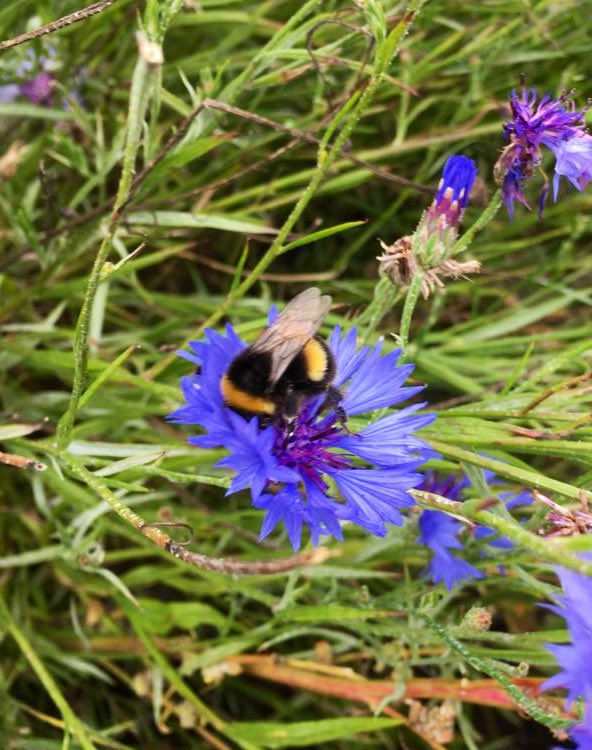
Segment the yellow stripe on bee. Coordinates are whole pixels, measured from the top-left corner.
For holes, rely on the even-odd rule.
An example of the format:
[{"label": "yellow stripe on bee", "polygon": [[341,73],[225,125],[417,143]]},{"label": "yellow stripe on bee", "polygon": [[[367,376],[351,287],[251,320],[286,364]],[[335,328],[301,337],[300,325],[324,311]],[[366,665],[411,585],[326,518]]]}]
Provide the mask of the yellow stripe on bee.
[{"label": "yellow stripe on bee", "polygon": [[276,408],[273,402],[265,398],[252,395],[235,386],[225,374],[222,378],[220,386],[224,401],[231,408],[254,414],[267,414],[274,415]]},{"label": "yellow stripe on bee", "polygon": [[313,381],[318,382],[322,381],[327,372],[328,361],[326,352],[321,343],[317,340],[313,338],[306,343],[303,349],[303,353],[306,361],[308,378]]}]

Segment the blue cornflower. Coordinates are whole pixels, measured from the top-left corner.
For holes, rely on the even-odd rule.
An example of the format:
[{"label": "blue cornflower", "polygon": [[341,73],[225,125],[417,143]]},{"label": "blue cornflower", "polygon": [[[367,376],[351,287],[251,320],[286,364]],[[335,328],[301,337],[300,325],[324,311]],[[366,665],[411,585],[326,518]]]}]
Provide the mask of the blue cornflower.
[{"label": "blue cornflower", "polygon": [[[415,431],[431,423],[436,416],[415,414],[425,404],[418,403],[368,422],[360,432],[352,433],[343,426],[335,412],[322,410],[323,398],[315,398],[306,402],[294,422],[288,426],[280,422],[261,428],[257,418],[244,418],[225,405],[220,390],[220,381],[232,360],[248,346],[237,336],[231,325],[227,325],[225,336],[209,329],[204,340],[191,342],[192,353],[180,352],[182,356],[200,367],[199,373],[182,378],[182,388],[186,404],[168,417],[171,421],[201,426],[206,433],[189,439],[190,444],[200,447],[224,447],[229,453],[217,465],[235,472],[227,495],[249,488],[253,506],[266,511],[259,537],[264,538],[280,523],[284,524],[294,550],[300,547],[303,526],[308,526],[313,544],[318,545],[320,534],[330,534],[342,540],[341,521],[349,521],[380,537],[387,533],[386,524],[402,525],[401,509],[415,504],[408,491],[421,483],[420,467],[433,453],[428,445],[414,435]],[[413,364],[398,365],[400,350],[383,354],[380,345],[358,349],[355,329],[344,335],[337,326],[328,341],[337,367],[335,384],[344,395],[340,405],[348,417],[369,413],[396,405],[420,392],[424,388],[403,386],[413,369]]]},{"label": "blue cornflower", "polygon": [[[483,573],[470,564],[452,554],[450,550],[463,548],[458,536],[465,526],[462,522],[448,514],[437,510],[423,510],[419,519],[420,536],[418,541],[424,544],[434,553],[426,571],[435,583],[444,582],[448,590],[452,590],[456,585],[468,580],[483,578]],[[419,490],[440,495],[454,501],[460,501],[463,490],[472,484],[466,476],[459,477],[454,475],[441,476],[433,472],[426,472],[424,480]],[[509,539],[497,536],[495,531],[489,527],[477,526],[473,531],[474,538],[482,540],[494,547],[509,548],[513,546]],[[530,503],[533,499],[529,491],[517,493],[506,491],[499,494],[507,509]],[[494,472],[484,470],[483,475],[486,482],[500,484]]]},{"label": "blue cornflower", "polygon": [[[582,697],[586,705],[584,719],[569,730],[570,737],[581,750],[592,750],[592,674],[587,666],[592,663],[592,580],[587,576],[559,567],[556,571],[565,595],[557,597],[558,605],[543,605],[565,619],[571,638],[571,644],[547,644],[546,647],[556,658],[562,670],[544,682],[540,689],[549,690],[560,687],[568,690],[566,704],[569,709],[577,699]],[[592,559],[591,552],[580,555],[585,559]]]},{"label": "blue cornflower", "polygon": [[[503,197],[510,217],[514,212],[514,200],[530,208],[528,202],[522,191],[523,186],[543,160],[541,146],[549,147],[556,159],[554,181],[554,199],[556,200],[561,176],[566,177],[578,190],[582,190],[592,177],[592,137],[588,134],[585,122],[585,110],[576,110],[570,93],[566,93],[557,98],[546,95],[539,100],[536,89],[527,89],[523,84],[519,95],[514,89],[510,99],[511,119],[504,124],[504,133],[510,140],[499,159],[494,170],[496,180],[502,187]],[[549,189],[547,179],[541,171],[545,181],[538,203],[539,215],[542,215]]]},{"label": "blue cornflower", "polygon": [[[482,572],[465,561],[452,554],[449,550],[462,548],[462,542],[457,538],[463,527],[462,522],[446,513],[435,510],[423,510],[419,519],[420,536],[418,541],[424,544],[434,553],[425,573],[436,583],[443,582],[449,591],[462,582],[483,577]],[[454,501],[459,501],[463,489],[471,484],[467,477],[458,478],[453,475],[442,477],[432,472],[426,472],[423,484],[417,489],[440,495]]]},{"label": "blue cornflower", "polygon": [[57,58],[57,50],[52,46],[48,46],[45,50],[47,54],[36,55],[32,50],[28,50],[26,56],[14,68],[11,77],[19,82],[0,86],[0,102],[12,102],[21,95],[36,105],[51,106],[53,103],[56,80],[54,74]]},{"label": "blue cornflower", "polygon": [[459,262],[453,258],[455,244],[458,237],[459,226],[478,172],[477,168],[471,159],[463,155],[453,155],[446,160],[434,199],[429,207],[423,214],[413,235],[401,237],[392,245],[380,243],[384,253],[378,257],[380,268],[396,285],[409,285],[418,274],[422,277],[421,292],[426,299],[436,287],[444,288],[440,276],[455,278],[480,271],[480,263],[473,260]]}]

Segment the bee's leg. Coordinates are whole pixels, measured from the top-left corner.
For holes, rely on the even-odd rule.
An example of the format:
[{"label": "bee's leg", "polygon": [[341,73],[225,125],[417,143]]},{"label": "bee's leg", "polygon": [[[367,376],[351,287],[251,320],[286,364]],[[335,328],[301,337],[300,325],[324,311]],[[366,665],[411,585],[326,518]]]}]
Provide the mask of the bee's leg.
[{"label": "bee's leg", "polygon": [[287,387],[280,405],[281,409],[281,413],[286,423],[290,424],[295,423],[297,417],[300,411],[302,404],[302,394],[298,392],[290,386]]},{"label": "bee's leg", "polygon": [[281,415],[281,422],[285,443],[291,439],[295,432],[297,427],[298,417],[302,403],[302,395],[295,390],[291,386],[287,386],[283,394],[277,401],[277,413]]},{"label": "bee's leg", "polygon": [[340,424],[347,432],[351,432],[347,426],[347,415],[341,403],[343,400],[343,394],[336,386],[328,386],[327,393],[322,409],[332,409],[335,413]]},{"label": "bee's leg", "polygon": [[296,430],[297,424],[297,417],[289,417],[284,419],[285,429],[284,433],[285,435],[285,445],[292,438]]}]

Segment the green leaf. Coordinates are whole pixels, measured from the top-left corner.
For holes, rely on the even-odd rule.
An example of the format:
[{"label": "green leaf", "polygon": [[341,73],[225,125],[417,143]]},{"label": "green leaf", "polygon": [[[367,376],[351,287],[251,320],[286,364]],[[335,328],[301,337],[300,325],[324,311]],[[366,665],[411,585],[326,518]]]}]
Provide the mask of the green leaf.
[{"label": "green leaf", "polygon": [[285,245],[282,252],[286,252],[293,249],[297,248],[328,237],[333,235],[366,224],[364,220],[353,221],[329,227],[299,238]]},{"label": "green leaf", "polygon": [[249,217],[238,216],[230,219],[229,215],[200,213],[193,213],[178,211],[139,211],[130,214],[126,219],[129,224],[171,228],[200,229],[215,229],[230,232],[256,234],[275,234],[276,230]]},{"label": "green leaf", "polygon": [[0,441],[8,440],[28,435],[41,428],[41,423],[36,423],[26,424],[22,423],[20,424],[8,424],[0,425]]},{"label": "green leaf", "polygon": [[392,728],[405,723],[405,719],[376,717],[369,718],[347,717],[341,717],[308,722],[280,723],[255,722],[251,723],[232,723],[231,728],[232,734],[235,738],[255,742],[266,748],[283,748],[317,746],[321,743],[356,737],[360,733],[372,732]]},{"label": "green leaf", "polygon": [[55,109],[53,108],[21,102],[2,102],[0,105],[0,116],[9,118],[11,117],[21,119],[27,118],[53,120],[69,120],[73,119],[73,113],[69,111]]},{"label": "green leaf", "polygon": [[277,615],[279,619],[287,619],[294,622],[307,622],[330,621],[340,622],[345,621],[358,621],[376,618],[387,618],[392,617],[392,610],[367,610],[356,607],[350,607],[326,605],[327,606],[308,606],[281,610]]},{"label": "green leaf", "polygon": [[212,625],[221,630],[226,629],[228,625],[226,618],[211,606],[198,602],[164,602],[153,599],[143,598],[139,600],[141,611],[142,621],[145,627],[153,633],[162,636],[167,635],[171,630],[179,628],[187,630],[191,630],[201,625]]},{"label": "green leaf", "polygon": [[100,476],[105,477],[126,471],[126,470],[155,462],[165,455],[165,451],[160,450],[143,454],[137,454],[113,463],[94,472],[96,476]]}]

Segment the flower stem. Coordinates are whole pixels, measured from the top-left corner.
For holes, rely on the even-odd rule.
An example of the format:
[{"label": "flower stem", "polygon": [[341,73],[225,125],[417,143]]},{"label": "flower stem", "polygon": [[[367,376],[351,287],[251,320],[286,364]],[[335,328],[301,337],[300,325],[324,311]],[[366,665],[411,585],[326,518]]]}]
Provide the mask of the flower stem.
[{"label": "flower stem", "polygon": [[413,613],[425,622],[427,626],[453,650],[475,669],[495,679],[522,710],[535,720],[551,729],[559,729],[570,728],[574,722],[560,717],[546,711],[532,698],[515,685],[492,661],[473,654],[465,645],[453,636],[441,625],[426,613],[420,610]]},{"label": "flower stem", "polygon": [[361,343],[366,344],[386,314],[394,307],[397,302],[399,297],[403,294],[403,290],[399,287],[394,286],[387,276],[382,275],[375,287],[373,299],[357,318],[356,322],[356,326],[361,333]]},{"label": "flower stem", "polygon": [[[174,541],[163,529],[167,524],[149,523],[127,506],[95,475],[69,453],[63,452],[60,456],[76,477],[83,482],[104,501],[125,521],[160,549],[173,557],[196,567],[229,575],[266,575],[281,574],[305,566],[313,566],[321,564],[335,554],[323,547],[281,559],[244,561],[221,558],[216,558],[187,550],[183,544]],[[186,527],[186,524],[168,524]]]},{"label": "flower stem", "polygon": [[101,279],[104,266],[112,246],[112,241],[120,220],[120,210],[128,197],[132,184],[137,154],[141,145],[144,120],[150,98],[159,82],[159,66],[150,64],[139,54],[132,80],[128,115],[126,140],[121,175],[113,211],[105,234],[100,245],[92,267],[76,327],[73,347],[74,365],[73,383],[68,407],[59,422],[57,429],[57,443],[59,448],[64,449],[69,442],[80,400],[86,383],[89,346],[88,340],[91,323],[93,305]]},{"label": "flower stem", "polygon": [[409,338],[409,334],[413,313],[421,292],[424,279],[424,274],[419,269],[413,278],[406,295],[402,311],[399,335],[403,358],[405,358]]},{"label": "flower stem", "polygon": [[473,224],[457,241],[452,249],[451,256],[453,257],[466,250],[473,240],[478,232],[486,226],[496,215],[502,204],[502,194],[499,188],[492,197],[489,203],[478,218]]}]

